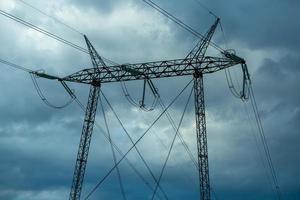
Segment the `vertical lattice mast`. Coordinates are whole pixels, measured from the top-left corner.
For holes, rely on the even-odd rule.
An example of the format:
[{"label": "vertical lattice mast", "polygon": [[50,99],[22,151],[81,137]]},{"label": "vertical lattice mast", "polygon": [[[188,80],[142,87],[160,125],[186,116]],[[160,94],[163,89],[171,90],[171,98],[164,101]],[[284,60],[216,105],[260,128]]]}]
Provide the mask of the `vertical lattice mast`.
[{"label": "vertical lattice mast", "polygon": [[[90,87],[90,91],[86,109],[85,114],[80,142],[75,167],[69,200],[80,200],[81,191],[85,173],[87,162],[89,150],[94,124],[96,113],[99,95],[100,89],[100,82],[94,80]],[[92,45],[86,36],[84,36],[89,52],[95,72],[99,71],[99,68],[102,67],[106,68],[106,66],[102,59]]]},{"label": "vertical lattice mast", "polygon": [[[209,173],[208,162],[207,139],[206,127],[205,112],[204,91],[203,82],[203,74],[195,69],[194,76],[194,88],[195,106],[196,128],[197,139],[198,167],[199,172],[200,192],[200,200],[210,200],[210,188]],[[217,18],[215,22],[206,34],[204,38],[200,41],[188,55],[187,58],[195,58],[199,59],[200,63],[204,58],[207,49],[213,35],[219,22],[219,18]]]},{"label": "vertical lattice mast", "polygon": [[210,188],[209,173],[208,162],[207,139],[206,125],[205,112],[204,92],[203,81],[203,75],[196,72],[194,76],[194,87],[195,105],[196,127],[197,139],[198,161],[199,178],[200,184],[200,199],[203,200],[210,200]]}]

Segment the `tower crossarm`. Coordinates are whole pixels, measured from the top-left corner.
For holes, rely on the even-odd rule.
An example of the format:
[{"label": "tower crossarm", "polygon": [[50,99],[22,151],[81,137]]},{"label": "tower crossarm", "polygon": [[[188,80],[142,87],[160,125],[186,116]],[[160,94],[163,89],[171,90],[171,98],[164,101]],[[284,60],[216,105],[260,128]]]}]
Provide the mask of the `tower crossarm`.
[{"label": "tower crossarm", "polygon": [[150,79],[169,77],[192,75],[194,74],[195,70],[203,74],[215,72],[242,63],[242,61],[236,60],[231,59],[226,57],[210,57],[206,56],[201,62],[199,59],[191,59],[189,58],[172,60],[160,61],[143,63],[131,64],[118,65],[114,66],[109,66],[110,70],[108,73],[106,68],[101,67],[96,71],[92,68],[82,70],[70,75],[63,78],[62,79],[66,81],[82,83],[91,84],[94,79],[102,83],[125,81],[135,80]]}]

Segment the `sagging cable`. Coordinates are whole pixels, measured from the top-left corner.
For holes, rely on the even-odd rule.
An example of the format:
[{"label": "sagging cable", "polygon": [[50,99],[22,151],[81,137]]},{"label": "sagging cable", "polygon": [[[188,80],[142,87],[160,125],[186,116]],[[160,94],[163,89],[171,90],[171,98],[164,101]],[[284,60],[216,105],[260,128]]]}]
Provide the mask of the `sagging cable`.
[{"label": "sagging cable", "polygon": [[76,96],[74,95],[74,91],[70,89],[64,81],[60,81],[64,88],[70,96],[71,97],[65,104],[61,105],[55,105],[51,103],[50,102],[45,96],[40,87],[37,81],[37,76],[35,71],[34,73],[30,73],[30,76],[34,86],[37,92],[37,93],[42,101],[48,106],[55,109],[61,109],[67,107],[69,105],[75,100]]},{"label": "sagging cable", "polygon": [[[142,100],[140,100],[137,102],[134,100],[130,94],[126,85],[124,82],[121,82],[121,87],[125,97],[131,105],[137,107],[146,112],[149,112],[154,110],[158,102],[159,95],[157,90],[151,80],[147,79],[144,80],[143,93]],[[146,106],[144,102],[145,102],[145,95],[146,85],[148,85],[154,97],[154,98],[150,106]]]},{"label": "sagging cable", "polygon": [[243,82],[241,91],[238,92],[234,86],[231,75],[229,69],[227,72],[225,68],[225,72],[227,83],[232,94],[243,101],[247,101],[249,98],[251,81],[247,66],[244,59],[241,58],[236,55],[235,56],[235,52],[230,50],[226,50],[228,51],[223,52],[223,54],[225,57],[230,59],[241,64],[242,71],[243,75]]}]

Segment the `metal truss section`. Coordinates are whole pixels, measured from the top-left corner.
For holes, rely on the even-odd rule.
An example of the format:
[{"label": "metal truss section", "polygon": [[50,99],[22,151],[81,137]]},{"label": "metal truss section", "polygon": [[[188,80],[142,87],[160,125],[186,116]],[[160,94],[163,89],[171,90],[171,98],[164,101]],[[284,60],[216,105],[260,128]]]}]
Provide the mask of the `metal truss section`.
[{"label": "metal truss section", "polygon": [[71,200],[79,200],[80,198],[81,191],[87,162],[90,144],[92,136],[93,128],[97,107],[100,89],[100,84],[95,83],[90,87],[90,91],[84,119],[82,132],[80,141],[79,148],[76,161],[71,190],[69,198]]},{"label": "metal truss section", "polygon": [[108,73],[110,73],[110,69],[108,68],[103,60],[91,43],[88,39],[86,35],[84,35],[84,38],[88,48],[89,54],[91,58],[92,66],[93,64],[94,71],[98,71],[98,70],[100,67]]},{"label": "metal truss section", "polygon": [[196,71],[194,75],[194,87],[195,105],[196,127],[197,139],[198,161],[199,178],[200,186],[200,199],[203,200],[210,200],[210,193],[209,170],[208,161],[207,138],[206,127],[205,110],[204,91],[203,80],[203,76],[200,72]]},{"label": "metal truss section", "polygon": [[153,62],[133,64],[119,65],[109,67],[110,71],[108,73],[106,67],[100,67],[96,72],[94,68],[85,69],[75,73],[69,76],[62,78],[62,80],[73,82],[83,83],[90,84],[94,79],[102,83],[114,82],[135,80],[148,79],[181,76],[189,75],[193,75],[195,70],[196,70],[203,74],[215,72],[241,63],[228,58],[208,57],[204,57],[202,60],[198,58],[196,59],[191,59],[187,58],[183,59],[172,60]]},{"label": "metal truss section", "polygon": [[186,58],[189,58],[191,59],[198,58],[200,62],[202,57],[203,58],[205,55],[207,49],[214,33],[220,20],[218,17],[215,22],[208,31],[205,35],[197,44],[187,56]]}]

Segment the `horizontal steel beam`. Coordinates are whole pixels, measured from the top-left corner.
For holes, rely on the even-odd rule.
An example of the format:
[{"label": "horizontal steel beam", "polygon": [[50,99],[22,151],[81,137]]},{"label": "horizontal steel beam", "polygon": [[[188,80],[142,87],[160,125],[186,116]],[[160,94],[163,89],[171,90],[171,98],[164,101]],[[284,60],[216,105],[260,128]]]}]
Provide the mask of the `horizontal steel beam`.
[{"label": "horizontal steel beam", "polygon": [[66,81],[82,83],[90,84],[94,81],[98,81],[102,83],[125,81],[147,79],[151,79],[169,77],[192,75],[197,71],[203,74],[215,72],[241,63],[240,61],[231,59],[226,57],[219,58],[217,57],[206,57],[203,59],[199,58],[195,59],[186,58],[184,59],[170,60],[153,62],[132,64],[128,64],[112,66],[105,68],[99,68],[96,70],[94,68],[85,69],[60,79]]}]

